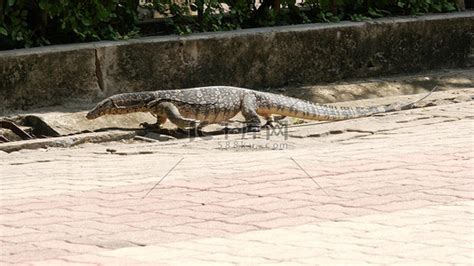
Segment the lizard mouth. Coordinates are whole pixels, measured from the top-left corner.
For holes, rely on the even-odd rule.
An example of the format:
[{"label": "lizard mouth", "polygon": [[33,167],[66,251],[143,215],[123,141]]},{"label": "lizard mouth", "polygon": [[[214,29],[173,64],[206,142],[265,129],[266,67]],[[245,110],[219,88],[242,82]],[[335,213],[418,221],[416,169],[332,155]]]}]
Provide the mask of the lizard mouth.
[{"label": "lizard mouth", "polygon": [[92,113],[94,112],[89,112],[86,114],[86,118],[90,120],[93,119],[97,118],[98,116],[99,115]]}]

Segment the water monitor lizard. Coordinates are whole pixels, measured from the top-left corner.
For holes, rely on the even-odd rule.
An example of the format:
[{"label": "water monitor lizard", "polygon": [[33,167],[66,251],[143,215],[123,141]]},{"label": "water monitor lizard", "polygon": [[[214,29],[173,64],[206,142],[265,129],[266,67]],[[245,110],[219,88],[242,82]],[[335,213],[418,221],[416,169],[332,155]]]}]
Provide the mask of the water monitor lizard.
[{"label": "water monitor lizard", "polygon": [[299,99],[271,93],[251,90],[243,88],[226,86],[213,86],[174,90],[168,90],[117,94],[105,99],[99,103],[85,116],[89,119],[94,119],[104,115],[117,114],[125,114],[135,112],[149,112],[157,117],[158,126],[168,119],[180,128],[195,127],[200,127],[208,124],[226,122],[241,112],[245,118],[248,131],[260,131],[260,115],[270,123],[274,121],[272,115],[289,116],[303,119],[328,121],[335,120],[342,120],[398,110],[412,109],[414,103],[426,98],[429,94],[421,99],[408,104],[394,104],[386,106],[364,107],[342,107],[319,104]]}]

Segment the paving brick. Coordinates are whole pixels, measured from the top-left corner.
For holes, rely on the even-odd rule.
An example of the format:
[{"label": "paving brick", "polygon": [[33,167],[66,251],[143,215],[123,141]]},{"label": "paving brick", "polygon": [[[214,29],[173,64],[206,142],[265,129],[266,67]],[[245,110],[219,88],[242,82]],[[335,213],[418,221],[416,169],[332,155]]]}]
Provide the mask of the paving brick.
[{"label": "paving brick", "polygon": [[133,227],[125,224],[114,224],[102,223],[97,221],[89,220],[90,221],[84,220],[77,220],[79,221],[75,221],[63,223],[64,225],[75,228],[82,228],[93,229],[98,230],[105,233],[112,232],[117,232],[129,230],[135,230],[137,229]]},{"label": "paving brick", "polygon": [[132,222],[127,222],[127,224],[134,227],[138,229],[157,229],[176,226],[179,225],[183,225],[201,222],[205,221],[206,220],[187,216],[163,216],[162,218],[156,219],[152,219],[140,221]]},{"label": "paving brick", "polygon": [[73,262],[63,259],[50,259],[52,260],[47,260],[36,262],[30,262],[29,265],[39,266],[44,265],[42,266],[57,265],[69,265],[74,266],[74,265],[78,266],[97,265],[97,263],[89,262],[91,263],[81,262]]},{"label": "paving brick", "polygon": [[103,206],[99,204],[92,204],[76,205],[68,207],[67,206],[67,210],[78,212],[88,212],[92,214],[93,215],[95,214],[105,216],[111,216],[124,214],[131,213],[137,213],[127,208],[112,208]]},{"label": "paving brick", "polygon": [[28,233],[20,235],[10,236],[6,237],[2,237],[2,240],[13,243],[33,243],[35,244],[39,242],[37,241],[44,241],[49,240],[60,239],[64,238],[68,236],[66,233],[62,232],[48,232],[38,231],[34,233]]},{"label": "paving brick", "polygon": [[125,258],[121,258],[101,255],[95,254],[84,254],[80,255],[76,255],[63,257],[60,258],[68,262],[78,263],[82,263],[86,264],[90,262],[94,262],[96,266],[97,265],[128,265],[149,266],[157,264],[142,262],[142,261]]},{"label": "paving brick", "polygon": [[83,227],[81,226],[77,226],[75,227],[64,224],[49,224],[45,225],[35,225],[31,227],[43,233],[48,232],[52,233],[57,232],[59,232],[67,234],[69,236],[73,236],[77,235],[82,236],[87,236],[107,234],[108,233],[97,229]]},{"label": "paving brick", "polygon": [[156,229],[150,230],[152,229],[145,230],[133,231],[119,232],[109,235],[106,239],[127,241],[139,244],[140,245],[150,245],[158,243],[164,243],[171,242],[188,239],[198,236],[199,231],[192,228],[188,226],[183,226],[181,225],[168,228],[164,228],[160,230]]},{"label": "paving brick", "polygon": [[255,230],[260,228],[247,223],[233,223],[221,221],[205,221],[207,222],[193,223],[191,225],[192,227],[205,229],[220,230],[230,233],[237,234],[235,233],[240,233]]},{"label": "paving brick", "polygon": [[40,250],[42,248],[35,246],[31,243],[21,243],[19,244],[9,243],[7,244],[3,244],[1,250],[0,248],[0,253],[2,257],[6,257],[9,255],[17,254],[20,253],[30,251]]},{"label": "paving brick", "polygon": [[94,246],[98,247],[102,249],[118,249],[122,248],[138,246],[142,246],[144,244],[137,243],[130,241],[126,240],[114,239],[112,235],[99,235],[97,236],[79,236],[66,238],[67,243],[74,244],[83,245]]},{"label": "paving brick", "polygon": [[287,217],[277,218],[265,221],[263,221],[251,222],[250,224],[260,227],[265,228],[276,228],[294,225],[298,225],[310,223],[319,221],[319,219],[309,216],[301,216],[297,217]]},{"label": "paving brick", "polygon": [[52,250],[59,249],[64,249],[77,254],[86,253],[94,253],[99,252],[105,250],[104,248],[99,247],[95,245],[72,243],[67,240],[48,240],[46,241],[42,241],[35,244],[36,245],[40,247],[52,249]]},{"label": "paving brick", "polygon": [[1,260],[10,263],[19,264],[23,264],[29,262],[33,262],[47,260],[52,259],[63,256],[70,255],[76,255],[69,251],[61,249],[39,249],[31,251],[27,250],[27,251],[6,256],[1,258]]},{"label": "paving brick", "polygon": [[38,232],[38,231],[32,228],[23,227],[19,226],[10,226],[0,225],[0,237],[3,239],[5,237],[17,236],[29,234],[33,234]]}]

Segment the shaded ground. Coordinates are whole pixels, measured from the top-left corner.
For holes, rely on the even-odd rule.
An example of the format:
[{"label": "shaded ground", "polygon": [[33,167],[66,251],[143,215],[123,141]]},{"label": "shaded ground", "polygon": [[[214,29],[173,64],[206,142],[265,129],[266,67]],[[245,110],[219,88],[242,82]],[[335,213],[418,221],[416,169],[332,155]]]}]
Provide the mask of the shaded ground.
[{"label": "shaded ground", "polygon": [[[384,105],[396,102],[403,103],[408,103],[424,96],[425,95],[414,95],[410,97],[397,97],[381,99],[382,97],[421,93],[426,93],[436,87],[438,92],[446,91],[433,95],[416,106],[419,107],[461,102],[471,100],[473,94],[464,88],[471,88],[474,83],[474,69],[469,68],[465,69],[454,69],[404,76],[394,76],[387,78],[370,79],[358,81],[305,87],[273,89],[271,91],[305,99],[320,103],[334,103],[340,105]],[[91,104],[76,104],[67,105],[33,110],[26,112],[15,112],[6,117],[22,126],[25,131],[38,138],[71,135],[75,136],[65,138],[43,139],[21,143],[0,144],[0,150],[6,151],[17,150],[23,148],[35,148],[49,146],[65,147],[86,142],[101,142],[132,138],[138,135],[147,137],[139,139],[148,141],[161,140],[186,137],[190,134],[175,131],[174,126],[170,123],[165,124],[165,129],[158,135],[142,130],[139,124],[144,122],[153,123],[157,120],[149,113],[137,113],[124,116],[105,116],[92,121],[85,119],[85,110],[92,108]],[[223,126],[214,125],[204,128],[207,135],[223,134]],[[231,128],[243,128],[243,117],[237,116],[229,126]],[[0,134],[11,140],[21,140],[9,130],[0,130]],[[288,119],[284,122],[290,125],[304,123],[298,119]],[[338,103],[340,102],[357,100],[358,99],[374,99],[365,101]],[[98,130],[102,133],[76,135],[80,133],[93,132]]]}]

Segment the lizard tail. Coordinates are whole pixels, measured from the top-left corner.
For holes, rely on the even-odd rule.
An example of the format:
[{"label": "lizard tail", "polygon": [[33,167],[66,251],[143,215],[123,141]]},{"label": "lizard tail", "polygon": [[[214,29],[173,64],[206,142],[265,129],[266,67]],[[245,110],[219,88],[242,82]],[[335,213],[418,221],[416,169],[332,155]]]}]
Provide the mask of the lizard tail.
[{"label": "lizard tail", "polygon": [[270,113],[286,116],[295,117],[303,119],[325,121],[334,121],[369,116],[374,114],[411,109],[417,103],[430,96],[438,87],[434,87],[429,93],[421,98],[407,104],[402,105],[398,104],[393,104],[386,106],[360,107],[344,107],[328,105],[322,105],[290,97],[279,95],[271,101],[275,103],[274,105],[265,107],[271,110]]},{"label": "lizard tail", "polygon": [[392,104],[386,107],[385,108],[386,111],[384,112],[390,112],[395,111],[412,109],[414,106],[414,105],[430,96],[431,96],[431,94],[437,90],[437,86],[436,85],[433,89],[424,96],[416,100],[411,102],[412,103],[405,104],[401,106],[398,104]]}]

